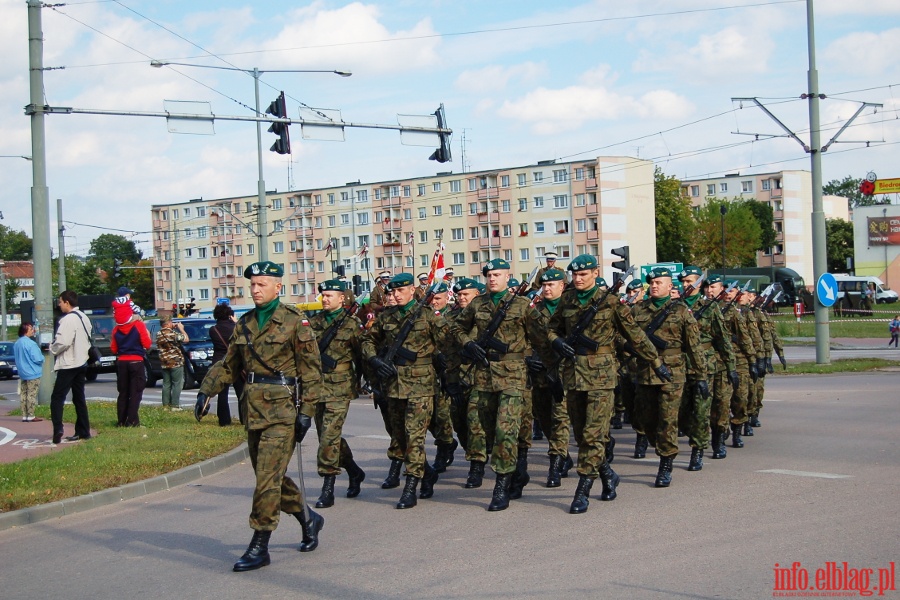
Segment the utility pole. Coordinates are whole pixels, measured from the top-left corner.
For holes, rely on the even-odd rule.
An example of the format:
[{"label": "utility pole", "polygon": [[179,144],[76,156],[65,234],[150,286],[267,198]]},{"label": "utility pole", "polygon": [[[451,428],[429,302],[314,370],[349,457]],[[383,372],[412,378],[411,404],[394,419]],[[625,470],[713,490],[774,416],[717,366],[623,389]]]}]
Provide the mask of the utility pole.
[{"label": "utility pole", "polygon": [[[43,40],[41,10],[43,3],[39,0],[27,0],[28,23],[30,103],[26,110],[31,122],[33,183],[31,193],[35,309],[38,340],[41,344],[49,344],[53,338],[52,280],[50,248],[49,205],[49,191],[47,185],[43,85]],[[39,404],[49,404],[51,392],[55,382],[55,373],[53,369],[53,360],[48,356],[44,363],[38,397]]]},{"label": "utility pole", "polygon": [[0,313],[2,320],[2,330],[0,330],[0,341],[7,341],[7,317],[6,294],[6,286],[5,263],[0,260]]},{"label": "utility pole", "polygon": [[[258,152],[258,209],[257,220],[258,256],[260,261],[264,261],[268,260],[267,219],[266,193],[263,172],[263,167],[261,133],[261,123],[257,120],[256,125]],[[255,108],[256,116],[260,117],[259,83],[260,71],[255,67],[252,71],[255,88]]]},{"label": "utility pole", "polygon": [[172,272],[173,290],[173,301],[176,307],[174,311],[174,316],[179,315],[179,275],[180,271],[179,266],[178,233],[179,230],[173,218],[169,220],[174,226],[172,230],[173,246],[173,268]]},{"label": "utility pole", "polygon": [[60,293],[66,290],[67,283],[65,269],[65,259],[64,236],[65,228],[63,224],[62,207],[62,199],[57,199],[58,240],[58,248],[59,252],[58,261],[58,289]]}]

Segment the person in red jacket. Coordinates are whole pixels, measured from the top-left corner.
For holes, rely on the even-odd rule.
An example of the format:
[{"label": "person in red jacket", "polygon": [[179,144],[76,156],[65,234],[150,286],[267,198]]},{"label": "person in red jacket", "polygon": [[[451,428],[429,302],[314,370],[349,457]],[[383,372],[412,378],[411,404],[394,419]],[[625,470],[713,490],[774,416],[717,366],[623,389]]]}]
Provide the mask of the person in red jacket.
[{"label": "person in red jacket", "polygon": [[144,364],[146,353],[152,342],[148,330],[142,321],[134,315],[129,305],[114,306],[114,315],[116,323],[111,336],[111,350],[117,357],[117,385],[118,395],[117,404],[118,426],[127,426],[136,427],[140,425],[138,412],[146,382],[146,375]]}]

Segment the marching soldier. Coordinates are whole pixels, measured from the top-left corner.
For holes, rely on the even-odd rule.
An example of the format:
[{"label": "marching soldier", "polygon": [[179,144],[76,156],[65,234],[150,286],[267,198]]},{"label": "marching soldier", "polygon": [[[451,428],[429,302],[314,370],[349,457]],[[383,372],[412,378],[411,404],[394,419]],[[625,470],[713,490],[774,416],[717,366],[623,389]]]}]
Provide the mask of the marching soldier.
[{"label": "marching soldier", "polygon": [[[765,374],[774,372],[771,357],[775,348],[774,340],[777,335],[773,321],[765,309],[765,303],[760,306],[753,305],[752,311],[757,319],[757,325],[763,345],[763,360],[757,363],[757,370],[759,375],[756,385],[755,401],[752,407],[748,407],[748,421],[744,427],[744,436],[754,436],[753,428],[761,425],[758,417],[762,407],[765,388]],[[756,300],[757,296],[753,295],[750,302]]]},{"label": "marching soldier", "polygon": [[[466,488],[480,487],[487,458],[487,445],[492,440],[492,452],[491,465],[497,475],[489,511],[501,511],[509,507],[509,494],[514,472],[524,470],[518,463],[518,441],[523,412],[527,372],[524,360],[527,340],[540,349],[547,339],[542,335],[539,320],[525,297],[509,296],[515,292],[507,289],[510,266],[504,259],[493,259],[485,264],[482,271],[487,281],[487,293],[472,300],[459,317],[456,323],[471,340],[464,344],[464,351],[473,362],[474,380],[468,406],[469,437],[467,455],[470,461],[470,470]],[[480,340],[501,306],[509,310],[490,340],[483,340],[489,351],[472,340]]]},{"label": "marching soldier", "polygon": [[556,268],[555,266],[558,256],[557,252],[545,252],[544,257],[547,266],[541,268],[536,275],[534,283],[533,281],[530,289],[536,290],[540,290],[542,286],[540,282],[542,277],[548,270]]},{"label": "marching soldier", "polygon": [[[706,360],[706,373],[714,377],[712,394],[720,404],[716,406],[715,416],[719,418],[724,404],[727,419],[727,407],[724,403],[726,396],[720,388],[726,386],[728,376],[732,381],[738,378],[730,335],[726,328],[720,309],[711,299],[703,300],[699,288],[683,299],[698,323],[699,333],[700,353]],[[679,428],[687,434],[692,451],[687,471],[698,471],[702,469],[704,452],[710,442],[711,394],[704,396],[698,392],[697,377],[699,370],[693,365],[689,365],[687,379],[679,417]],[[684,287],[694,285],[702,275],[701,268],[690,266],[681,271],[679,277]],[[721,276],[713,276],[711,279],[721,292]]]},{"label": "marching soldier", "polygon": [[422,299],[426,295],[428,287],[428,273],[420,273],[418,276],[418,280],[419,284],[415,290],[415,300],[418,301]]},{"label": "marching soldier", "polygon": [[388,271],[381,272],[373,290],[371,291],[369,299],[369,304],[376,315],[383,310],[386,305],[386,287],[391,278],[391,273]]},{"label": "marching soldier", "polygon": [[646,333],[649,328],[659,341],[655,344],[660,350],[660,357],[671,371],[673,380],[665,381],[645,363],[640,366],[636,402],[641,424],[644,428],[650,444],[654,445],[660,460],[655,487],[666,487],[670,486],[673,461],[678,452],[678,415],[686,379],[685,355],[696,369],[696,388],[703,397],[709,394],[706,365],[699,346],[699,333],[697,324],[684,304],[671,298],[672,274],[668,268],[656,267],[646,275],[650,295],[635,308],[634,320]]},{"label": "marching soldier", "polygon": [[[458,443],[465,450],[467,449],[468,435],[467,410],[468,398],[468,390],[461,380],[460,371],[462,365],[460,353],[462,349],[458,344],[452,347],[444,349],[443,353],[447,362],[444,378],[445,390],[451,404],[450,408],[451,420],[458,439]],[[452,287],[457,302],[455,306],[443,313],[444,317],[454,322],[475,297],[480,294],[478,282],[468,278],[460,278]]]},{"label": "marching soldier", "polygon": [[[429,428],[437,447],[437,453],[433,467],[437,473],[444,473],[447,467],[451,465],[454,459],[454,453],[459,444],[453,436],[454,427],[451,417],[451,399],[441,385],[441,377],[445,376],[448,365],[447,349],[442,348],[435,351],[434,360],[436,375],[433,411]],[[448,310],[449,289],[446,283],[441,282],[431,300],[431,308],[436,316],[443,317]]]},{"label": "marching soldier", "polygon": [[[393,428],[389,402],[381,386],[375,384],[377,376],[366,362],[366,376],[372,389],[373,400],[376,408],[380,411],[386,431],[390,439],[387,454],[390,461],[389,473],[381,485],[382,489],[392,489],[400,486],[400,476],[404,461],[405,453],[401,447],[401,443]],[[392,293],[385,296],[385,306],[389,307],[398,305]]]},{"label": "marching soldier", "polygon": [[[720,460],[728,455],[725,446],[725,433],[729,430],[730,416],[730,403],[735,390],[740,386],[740,377],[742,345],[750,338],[740,340],[738,332],[741,326],[737,311],[727,305],[724,309],[716,307],[722,316],[723,333],[731,349],[730,360],[728,352],[719,351],[716,360],[716,368],[712,391],[712,400],[710,408],[711,443],[713,452],[711,458]],[[707,300],[715,303],[725,288],[722,275],[710,275],[707,281]],[[744,374],[745,385],[748,376],[745,369]],[[701,336],[703,331],[701,322]]]},{"label": "marching soldier", "polygon": [[[732,290],[728,295],[728,301],[723,312],[728,327],[731,332],[733,344],[737,344],[735,349],[736,365],[739,375],[739,384],[734,386],[731,401],[731,416],[730,425],[732,437],[732,447],[741,449],[744,445],[741,436],[743,424],[747,422],[747,406],[749,395],[749,386],[757,380],[756,361],[756,341],[752,335],[746,319],[740,307],[746,295],[741,293],[735,280],[728,283]],[[723,458],[725,454],[724,443],[728,432],[722,432],[722,438],[721,449]]]},{"label": "marching soldier", "polygon": [[248,571],[271,564],[267,546],[272,532],[278,527],[280,511],[291,514],[299,521],[303,531],[300,552],[312,551],[318,546],[318,534],[324,524],[324,519],[308,508],[300,489],[286,473],[295,443],[301,441],[310,426],[316,403],[323,394],[320,358],[314,334],[304,313],[293,306],[279,303],[283,267],[269,261],[251,264],[243,274],[249,280],[255,308],[242,316],[238,322],[225,358],[212,366],[202,383],[195,408],[195,416],[199,421],[208,410],[209,398],[246,373],[246,384],[243,391],[247,406],[247,430],[249,455],[257,478],[249,522],[254,534],[247,550],[233,567],[233,571]]},{"label": "marching soldier", "polygon": [[[752,287],[740,298],[741,310],[746,319],[749,331],[756,351],[755,362],[755,368],[756,376],[751,378],[748,388],[748,395],[746,405],[746,417],[743,421],[743,435],[749,437],[753,436],[753,430],[749,420],[756,409],[760,387],[759,383],[765,377],[766,339],[768,333],[764,336],[757,310],[752,305],[757,291]],[[771,354],[771,347],[768,352]]]},{"label": "marching soldier", "polygon": [[[418,498],[431,498],[438,474],[425,460],[425,437],[433,409],[435,373],[432,361],[436,349],[449,346],[456,332],[450,322],[435,315],[430,310],[421,310],[414,299],[413,275],[402,273],[393,277],[387,286],[397,305],[385,309],[362,339],[363,354],[375,375],[381,379],[380,385],[387,399],[391,418],[392,437],[396,437],[406,465],[406,484],[396,508],[403,509],[417,506],[416,494],[420,481],[423,485]],[[413,358],[402,358],[399,352],[392,363],[381,358],[377,351],[394,343],[405,321],[417,316],[412,329],[402,344],[403,354]]]},{"label": "marching soldier", "polygon": [[[608,441],[618,367],[615,355],[616,333],[626,338],[635,352],[651,366],[658,377],[669,380],[671,375],[650,342],[637,326],[629,310],[620,303],[615,295],[601,291],[597,283],[598,263],[592,255],[579,255],[569,265],[573,287],[562,295],[559,306],[550,319],[549,341],[553,350],[563,358],[560,369],[567,400],[568,411],[579,448],[577,468],[580,478],[569,513],[578,514],[587,512],[590,492],[594,480],[599,476],[603,485],[601,501],[615,500],[619,476],[609,467],[605,446]],[[569,340],[584,312],[599,303],[598,310],[578,340]]]},{"label": "marching soldier", "polygon": [[349,307],[356,302],[356,296],[353,290],[353,286],[348,282],[346,276],[341,275],[336,278],[344,287],[344,305],[349,308]]},{"label": "marching soldier", "polygon": [[[360,341],[362,333],[360,320],[347,313],[344,304],[346,287],[340,280],[328,280],[319,285],[323,310],[309,320],[319,342],[324,383],[324,393],[316,405],[315,422],[319,443],[317,458],[318,474],[324,478],[320,497],[316,504],[317,508],[333,507],[335,481],[342,468],[346,469],[349,477],[348,498],[356,498],[361,492],[361,484],[365,478],[365,472],[354,462],[352,451],[342,435],[342,429],[348,413],[350,402],[357,395],[358,369],[362,359]],[[328,342],[326,347],[322,346],[323,342]]]}]

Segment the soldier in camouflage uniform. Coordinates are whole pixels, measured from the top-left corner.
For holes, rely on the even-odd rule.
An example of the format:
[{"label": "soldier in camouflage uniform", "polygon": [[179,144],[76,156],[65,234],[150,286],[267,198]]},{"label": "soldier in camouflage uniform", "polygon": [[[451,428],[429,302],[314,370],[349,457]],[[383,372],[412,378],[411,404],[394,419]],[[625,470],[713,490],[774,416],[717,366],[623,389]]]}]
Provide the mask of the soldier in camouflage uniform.
[{"label": "soldier in camouflage uniform", "polygon": [[326,349],[321,347],[324,393],[316,405],[315,422],[319,440],[317,462],[319,475],[324,478],[321,495],[316,504],[317,508],[333,507],[335,481],[342,468],[346,469],[349,477],[348,498],[356,498],[361,492],[361,484],[365,478],[365,473],[354,461],[352,451],[342,435],[342,429],[348,413],[350,401],[357,396],[358,368],[362,361],[360,339],[362,335],[361,323],[355,316],[349,315],[344,307],[346,285],[339,280],[328,280],[319,285],[323,310],[310,319],[310,325],[320,341],[324,337],[334,337]]},{"label": "soldier in camouflage uniform", "polygon": [[255,308],[242,316],[236,325],[234,337],[223,360],[214,364],[204,379],[195,405],[195,416],[199,421],[208,409],[209,399],[245,373],[246,383],[243,393],[247,406],[248,451],[257,478],[249,522],[254,534],[248,549],[234,567],[235,571],[253,570],[269,564],[268,541],[278,524],[281,511],[294,515],[304,531],[300,551],[312,551],[318,546],[318,533],[324,525],[324,518],[305,507],[306,500],[295,483],[286,473],[296,442],[301,440],[310,426],[316,403],[323,395],[320,357],[314,334],[304,313],[291,305],[281,304],[279,300],[283,270],[280,265],[267,261],[250,265],[243,274],[249,280]]},{"label": "soldier in camouflage uniform", "polygon": [[[725,432],[729,431],[730,404],[734,391],[740,385],[739,360],[742,351],[736,332],[741,324],[735,320],[738,312],[730,308],[724,309],[718,307],[727,306],[718,300],[724,289],[724,283],[722,275],[712,275],[707,279],[706,301],[716,303],[722,318],[723,335],[727,338],[731,350],[730,361],[728,352],[718,351],[710,411],[712,459],[726,458],[727,454],[725,447]],[[749,376],[745,372],[744,379]]]},{"label": "soldier in camouflage uniform", "polygon": [[[527,342],[540,349],[547,340],[542,334],[539,318],[526,298],[517,296],[507,288],[510,266],[504,259],[495,259],[486,263],[482,270],[487,282],[487,293],[474,299],[463,311],[457,320],[458,325],[470,339],[464,346],[464,350],[473,363],[474,379],[468,407],[469,441],[467,456],[470,461],[470,471],[466,487],[480,487],[487,455],[488,443],[492,445],[491,465],[497,475],[489,511],[499,511],[508,508],[514,472],[521,472],[527,468],[518,464],[518,440],[525,402],[523,395],[526,385],[527,372],[524,359]],[[492,346],[481,338],[500,307],[508,304],[508,311],[493,336]],[[488,350],[471,340],[479,340],[487,346]],[[484,431],[478,431],[483,423]]]},{"label": "soldier in camouflage uniform", "polygon": [[[451,420],[460,445],[466,450],[468,438],[467,408],[469,391],[467,386],[461,380],[461,346],[456,345],[452,347],[444,349],[443,353],[447,362],[444,378],[446,392],[451,401]],[[460,278],[453,286],[453,291],[457,300],[456,305],[443,313],[444,317],[455,322],[462,312],[480,292],[478,282],[468,278]]]},{"label": "soldier in camouflage uniform", "polygon": [[[747,420],[747,403],[749,396],[749,386],[757,380],[756,361],[756,343],[740,306],[746,295],[738,289],[736,281],[731,281],[728,286],[734,285],[728,295],[728,300],[723,311],[723,315],[731,332],[733,345],[735,349],[736,365],[739,375],[739,384],[734,386],[731,401],[731,416],[730,425],[732,437],[732,448],[743,448],[741,433],[743,425]],[[722,449],[724,452],[724,443],[728,432],[722,432]]]},{"label": "soldier in camouflage uniform", "polygon": [[756,290],[752,287],[740,298],[741,310],[746,320],[748,328],[756,350],[755,365],[756,377],[752,378],[748,387],[748,394],[746,408],[746,417],[743,422],[743,435],[748,436],[753,436],[753,430],[750,424],[750,418],[757,405],[760,388],[760,382],[765,376],[766,339],[768,332],[763,335],[764,329],[760,322],[759,311],[751,305],[756,296]]},{"label": "soldier in camouflage uniform", "polygon": [[[706,373],[714,378],[712,394],[704,396],[698,392],[697,381],[698,369],[693,365],[688,365],[687,379],[679,416],[679,429],[687,434],[692,451],[687,471],[698,471],[702,469],[704,452],[710,442],[710,424],[712,395],[724,404],[725,394],[716,389],[720,383],[719,372],[724,380],[730,373],[734,380],[738,377],[731,340],[718,305],[710,299],[702,299],[699,287],[690,294],[683,297],[683,301],[690,309],[698,324],[700,349],[701,354],[706,360]],[[693,286],[702,275],[701,268],[688,265],[679,275],[679,279],[685,288]],[[721,289],[721,277],[716,276],[716,283]],[[717,416],[722,407],[721,403],[717,408]]]},{"label": "soldier in camouflage uniform", "polygon": [[[390,460],[389,472],[382,484],[382,489],[392,489],[400,486],[400,476],[403,466],[405,453],[401,447],[401,443],[392,426],[391,406],[381,387],[376,384],[377,376],[365,362],[364,364],[367,381],[370,382],[375,407],[379,410],[383,420],[386,432],[390,439],[387,455]],[[387,294],[384,299],[386,307],[397,306],[396,300],[392,294]]]},{"label": "soldier in camouflage uniform", "polygon": [[[570,437],[570,422],[564,399],[564,391],[558,370],[560,358],[555,352],[543,357],[534,351],[531,360],[526,359],[532,384],[533,413],[542,430],[547,432],[550,462],[546,487],[554,488],[560,486],[563,473],[568,471],[566,464],[573,464],[568,449]],[[562,270],[553,268],[545,271],[541,278],[541,298],[534,308],[540,317],[544,330],[549,333],[550,320],[559,307],[561,297],[566,285],[566,275]]]},{"label": "soldier in camouflage uniform", "polygon": [[672,372],[672,381],[664,381],[645,363],[641,365],[638,377],[636,404],[640,419],[650,443],[654,445],[660,460],[655,487],[666,487],[670,486],[673,461],[678,452],[678,415],[686,379],[686,357],[696,369],[696,388],[701,395],[708,396],[709,392],[705,359],[700,351],[698,326],[685,304],[669,297],[672,287],[672,273],[668,268],[656,267],[646,275],[650,296],[635,307],[634,319],[644,332],[665,310],[669,313],[654,333],[657,338],[660,357]]},{"label": "soldier in camouflage uniform", "polygon": [[425,460],[425,439],[433,408],[435,373],[432,361],[437,348],[449,347],[458,332],[450,322],[437,316],[428,309],[420,310],[409,334],[403,342],[404,352],[415,356],[411,359],[403,359],[399,352],[390,363],[379,356],[378,351],[393,344],[405,322],[421,308],[414,300],[414,283],[411,274],[401,273],[392,278],[388,286],[389,292],[395,299],[397,305],[384,309],[362,340],[363,353],[388,401],[391,420],[392,436],[397,439],[406,464],[406,485],[397,506],[400,510],[417,505],[416,494],[420,480],[423,484],[419,498],[431,498],[438,474]]},{"label": "soldier in camouflage uniform", "polygon": [[756,319],[763,346],[763,355],[762,360],[757,362],[757,371],[759,376],[756,383],[756,392],[753,398],[755,403],[748,407],[748,420],[744,427],[744,436],[754,436],[753,428],[760,426],[758,415],[761,410],[765,387],[765,374],[774,372],[771,361],[771,357],[775,348],[774,339],[777,335],[773,321],[764,308],[771,296],[758,300],[757,294],[751,294],[751,311]]},{"label": "soldier in camouflage uniform", "polygon": [[[616,411],[622,411],[621,422],[625,423],[629,422],[636,434],[635,447],[633,457],[637,459],[645,458],[649,442],[643,427],[640,423],[638,413],[635,406],[636,384],[639,363],[638,358],[624,351],[625,340],[620,335],[617,340],[617,357],[619,361],[619,377],[617,389]],[[644,298],[644,285],[642,280],[634,279],[626,285],[624,301],[625,306],[629,308],[633,316],[635,306]],[[612,425],[616,424],[615,417]]]},{"label": "soldier in camouflage uniform", "polygon": [[[616,335],[621,335],[630,343],[632,351],[644,360],[662,378],[672,377],[650,342],[636,324],[628,308],[621,304],[616,295],[602,291],[596,281],[599,266],[594,256],[580,254],[567,266],[572,275],[572,288],[563,293],[559,305],[550,320],[549,339],[552,349],[562,358],[560,373],[566,393],[568,411],[579,448],[577,468],[580,478],[569,513],[578,514],[587,512],[590,492],[594,480],[599,476],[603,485],[601,501],[615,500],[619,478],[609,465],[606,454],[618,367],[615,355]],[[599,309],[582,333],[582,340],[570,340],[583,313],[599,301]]]},{"label": "soldier in camouflage uniform", "polygon": [[[441,384],[441,378],[445,377],[448,364],[448,354],[443,348],[434,353],[434,362],[436,375],[433,410],[429,430],[434,438],[437,449],[437,453],[433,467],[437,473],[444,473],[447,467],[451,465],[454,459],[454,452],[459,445],[453,436],[453,423],[451,417],[451,400]],[[449,309],[449,289],[446,283],[440,282],[431,301],[430,306],[436,316],[444,317]],[[418,300],[424,298],[427,294],[427,290]]]}]

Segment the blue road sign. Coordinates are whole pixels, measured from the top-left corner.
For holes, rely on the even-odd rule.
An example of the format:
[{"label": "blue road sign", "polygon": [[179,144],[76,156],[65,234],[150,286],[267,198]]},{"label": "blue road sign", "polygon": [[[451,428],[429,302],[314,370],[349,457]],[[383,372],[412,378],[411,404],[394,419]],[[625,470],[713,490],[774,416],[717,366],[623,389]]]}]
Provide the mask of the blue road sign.
[{"label": "blue road sign", "polygon": [[825,307],[831,307],[837,300],[838,287],[834,276],[829,273],[823,273],[818,279],[816,287],[816,295],[819,303]]}]

